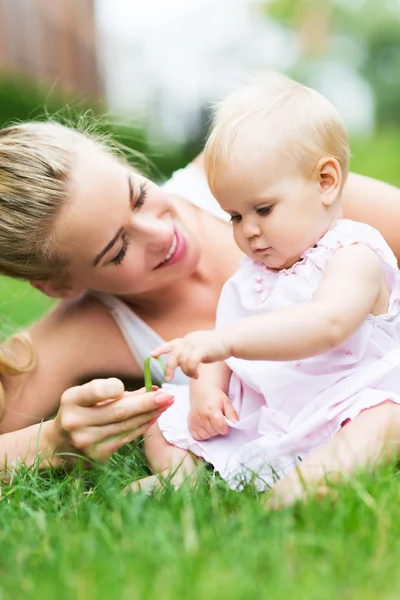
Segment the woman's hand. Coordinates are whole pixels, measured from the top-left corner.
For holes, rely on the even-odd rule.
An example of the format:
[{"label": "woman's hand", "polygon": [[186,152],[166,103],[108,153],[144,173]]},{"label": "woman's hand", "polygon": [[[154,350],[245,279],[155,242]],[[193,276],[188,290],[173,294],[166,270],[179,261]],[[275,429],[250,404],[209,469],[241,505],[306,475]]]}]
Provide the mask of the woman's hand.
[{"label": "woman's hand", "polygon": [[173,403],[173,396],[160,391],[155,385],[152,392],[145,392],[145,388],[132,392],[125,392],[123,383],[115,378],[94,380],[83,385],[70,388],[62,394],[59,412],[53,422],[54,423],[52,444],[57,454],[65,454],[61,457],[63,462],[72,463],[76,462],[76,457],[67,455],[78,454],[104,463],[117,450],[145,433],[161,414],[165,410]]}]

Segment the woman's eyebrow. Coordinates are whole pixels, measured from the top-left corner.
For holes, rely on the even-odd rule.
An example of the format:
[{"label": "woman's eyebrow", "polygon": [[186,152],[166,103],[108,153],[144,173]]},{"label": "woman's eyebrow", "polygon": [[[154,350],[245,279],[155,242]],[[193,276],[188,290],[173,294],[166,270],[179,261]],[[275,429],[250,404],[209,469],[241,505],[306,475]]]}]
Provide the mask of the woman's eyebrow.
[{"label": "woman's eyebrow", "polygon": [[133,205],[133,197],[134,195],[133,190],[133,186],[132,177],[130,173],[128,175],[129,197],[129,201],[131,206]]},{"label": "woman's eyebrow", "polygon": [[[92,266],[96,266],[104,256],[104,255],[108,253],[110,249],[114,246],[123,232],[125,227],[121,227],[110,241],[96,256],[93,261]],[[130,173],[128,175],[129,202],[131,206],[133,202],[133,187]]]},{"label": "woman's eyebrow", "polygon": [[93,266],[97,266],[97,265],[104,256],[115,244],[121,235],[124,230],[124,227],[121,227],[117,232],[110,242],[108,243],[94,259],[92,264]]}]

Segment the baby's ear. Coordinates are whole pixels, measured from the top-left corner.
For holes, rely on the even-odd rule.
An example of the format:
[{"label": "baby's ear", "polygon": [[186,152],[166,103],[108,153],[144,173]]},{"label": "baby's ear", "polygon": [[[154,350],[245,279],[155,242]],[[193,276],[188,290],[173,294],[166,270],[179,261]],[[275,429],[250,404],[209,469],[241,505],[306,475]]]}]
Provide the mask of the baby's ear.
[{"label": "baby's ear", "polygon": [[340,166],[337,160],[332,157],[323,157],[318,163],[316,169],[319,185],[323,203],[327,206],[332,204],[336,199],[341,188],[342,178],[342,174]]}]

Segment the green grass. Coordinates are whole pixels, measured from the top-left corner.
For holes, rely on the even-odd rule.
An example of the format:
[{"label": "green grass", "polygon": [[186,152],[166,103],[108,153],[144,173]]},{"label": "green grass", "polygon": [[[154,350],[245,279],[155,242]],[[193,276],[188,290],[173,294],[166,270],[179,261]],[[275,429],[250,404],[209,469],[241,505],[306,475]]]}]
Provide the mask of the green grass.
[{"label": "green grass", "polygon": [[[217,477],[208,471],[201,474],[199,486],[195,490],[185,485],[179,492],[167,488],[150,499],[143,494],[123,496],[120,490],[132,479],[147,473],[142,453],[131,446],[118,453],[107,465],[88,472],[77,468],[70,474],[50,472],[39,476],[33,468],[15,475],[11,484],[2,484],[0,491],[0,600],[24,598],[45,600],[160,599],[235,599],[272,598],[276,600],[397,600],[400,596],[400,571],[398,564],[400,553],[400,483],[396,467],[381,468],[374,473],[364,473],[337,488],[338,496],[336,502],[311,500],[308,504],[273,513],[264,510],[257,494],[249,488],[239,494],[232,491]],[[353,140],[352,169],[400,185],[400,135],[396,132],[383,132],[371,140]],[[27,325],[53,304],[27,285],[0,278],[2,334]]]},{"label": "green grass", "polygon": [[324,600],[340,599],[351,600],[397,600],[400,596],[400,572],[398,558],[400,554],[399,481],[395,468],[381,468],[374,476],[365,474],[337,488],[339,497],[334,504],[328,498],[277,512],[265,512],[259,497],[250,489],[240,493],[230,491],[221,480],[209,473],[201,473],[198,489],[184,487],[177,492],[167,488],[150,499],[142,493],[124,496],[119,492],[138,466],[127,449],[105,467],[88,474],[77,469],[66,477],[51,473],[41,477],[29,470],[15,478],[11,486],[3,485],[0,501],[0,598],[83,599],[218,599],[243,599],[258,598]]},{"label": "green grass", "polygon": [[34,290],[30,284],[14,280],[0,276],[0,331],[3,336],[11,333],[19,329],[27,326],[39,318],[43,313],[51,308],[54,304],[54,300],[46,297],[38,291]]}]

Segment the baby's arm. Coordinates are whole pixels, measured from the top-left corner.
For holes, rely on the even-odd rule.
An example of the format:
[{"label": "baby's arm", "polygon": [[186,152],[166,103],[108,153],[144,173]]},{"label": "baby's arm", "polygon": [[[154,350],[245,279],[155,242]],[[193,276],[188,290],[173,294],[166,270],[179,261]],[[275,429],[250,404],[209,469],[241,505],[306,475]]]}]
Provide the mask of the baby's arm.
[{"label": "baby's arm", "polygon": [[322,280],[311,301],[253,317],[242,319],[233,324],[208,331],[193,332],[183,338],[174,340],[157,348],[152,355],[157,356],[166,352],[170,353],[166,371],[167,377],[171,378],[176,366],[180,365],[184,372],[191,377],[198,377],[198,363],[210,363],[223,360],[231,356],[249,360],[295,360],[325,353],[337,347],[359,327],[375,306],[386,290],[386,286],[378,256],[368,247],[360,243],[347,247],[338,249],[328,265]]},{"label": "baby's arm", "polygon": [[231,370],[223,361],[211,364],[199,366],[199,378],[190,380],[190,392],[191,410],[189,414],[189,428],[193,437],[198,440],[203,440],[211,438],[219,434],[224,435],[229,432],[229,428],[225,418],[235,422],[239,419],[227,395]]},{"label": "baby's arm", "polygon": [[373,310],[378,300],[387,288],[379,260],[373,250],[363,244],[355,244],[338,250],[328,264],[322,280],[311,301],[266,314],[241,320],[233,327],[219,329],[220,333],[232,356],[252,360],[295,360],[325,353],[341,345],[362,323]]}]

